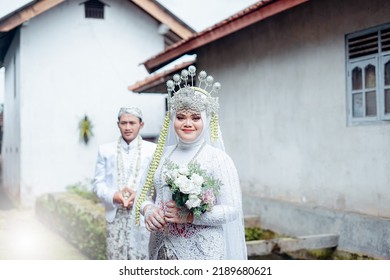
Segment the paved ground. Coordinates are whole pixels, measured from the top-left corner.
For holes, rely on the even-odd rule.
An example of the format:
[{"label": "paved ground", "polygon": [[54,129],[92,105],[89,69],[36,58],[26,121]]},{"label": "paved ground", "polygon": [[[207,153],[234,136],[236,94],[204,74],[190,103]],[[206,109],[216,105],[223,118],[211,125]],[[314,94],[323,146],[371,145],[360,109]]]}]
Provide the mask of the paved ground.
[{"label": "paved ground", "polygon": [[[6,196],[0,183],[0,260],[79,260],[88,259],[83,254],[59,235],[47,228],[46,226],[36,219],[34,209],[17,209]],[[0,157],[0,181],[1,183],[1,159]]]},{"label": "paved ground", "polygon": [[49,229],[35,218],[35,214],[33,210],[21,210],[13,208],[8,210],[0,210],[0,260],[82,260],[87,258],[63,238]]}]

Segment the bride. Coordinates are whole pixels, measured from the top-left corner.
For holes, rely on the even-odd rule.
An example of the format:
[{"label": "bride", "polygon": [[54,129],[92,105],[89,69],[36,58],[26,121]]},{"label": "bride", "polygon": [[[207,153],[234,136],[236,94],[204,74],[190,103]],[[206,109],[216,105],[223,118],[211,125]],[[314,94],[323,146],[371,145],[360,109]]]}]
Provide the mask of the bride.
[{"label": "bride", "polygon": [[[213,77],[207,75],[205,71],[201,71],[198,76],[199,84],[196,88],[194,82],[197,69],[191,65],[188,70],[183,70],[180,75],[174,75],[173,80],[167,81],[169,110],[158,142],[158,146],[148,172],[143,189],[138,195],[136,203],[136,220],[138,224],[142,214],[145,220],[145,225],[151,233],[149,245],[149,259],[186,260],[247,259],[241,199],[241,191],[237,171],[232,160],[225,152],[221,134],[218,123],[218,98],[212,97],[220,88],[220,83],[213,83]],[[213,178],[221,183],[219,191],[215,193],[214,205],[199,215],[184,205],[179,206],[172,197],[172,190],[166,181],[168,168],[172,163],[181,168],[186,167],[195,162]]]}]

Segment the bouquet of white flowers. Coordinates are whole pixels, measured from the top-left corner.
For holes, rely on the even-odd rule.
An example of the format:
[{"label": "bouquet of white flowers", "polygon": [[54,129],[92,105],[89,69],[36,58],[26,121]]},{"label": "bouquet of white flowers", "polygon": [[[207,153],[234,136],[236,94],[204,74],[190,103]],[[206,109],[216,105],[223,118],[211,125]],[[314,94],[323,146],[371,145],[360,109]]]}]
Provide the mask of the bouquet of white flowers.
[{"label": "bouquet of white flowers", "polygon": [[220,188],[222,184],[220,180],[215,178],[208,174],[206,170],[202,169],[198,163],[195,161],[184,167],[180,167],[176,164],[172,162],[167,162],[166,167],[165,179],[171,190],[173,199],[178,207],[185,207],[192,212],[193,212],[194,216],[198,217],[203,213],[212,209],[216,202],[216,198],[219,193]]}]

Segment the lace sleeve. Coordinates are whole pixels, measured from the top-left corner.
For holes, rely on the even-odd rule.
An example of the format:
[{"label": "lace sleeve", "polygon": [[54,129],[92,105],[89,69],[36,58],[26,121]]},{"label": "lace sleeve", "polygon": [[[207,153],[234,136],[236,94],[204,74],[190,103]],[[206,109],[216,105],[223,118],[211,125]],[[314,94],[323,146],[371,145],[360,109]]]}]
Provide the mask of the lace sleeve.
[{"label": "lace sleeve", "polygon": [[219,225],[227,223],[237,219],[239,215],[241,207],[241,193],[237,171],[232,160],[228,155],[221,151],[214,150],[216,154],[212,157],[208,152],[205,159],[207,168],[212,175],[218,178],[222,181],[222,184],[219,197],[217,199],[217,204],[213,207],[212,211],[203,213],[199,218],[194,218],[193,224],[200,225]]}]

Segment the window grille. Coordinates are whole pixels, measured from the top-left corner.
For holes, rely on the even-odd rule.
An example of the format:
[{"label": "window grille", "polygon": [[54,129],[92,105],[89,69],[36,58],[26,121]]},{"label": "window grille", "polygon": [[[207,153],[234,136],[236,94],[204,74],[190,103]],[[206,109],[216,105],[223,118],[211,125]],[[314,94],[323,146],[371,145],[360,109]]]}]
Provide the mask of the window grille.
[{"label": "window grille", "polygon": [[91,1],[87,1],[84,3],[85,9],[85,17],[87,18],[104,19],[104,8],[105,4],[97,0],[89,0]]}]

